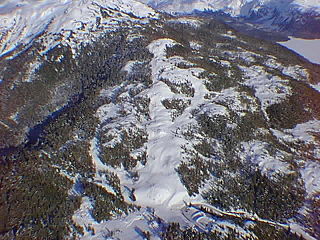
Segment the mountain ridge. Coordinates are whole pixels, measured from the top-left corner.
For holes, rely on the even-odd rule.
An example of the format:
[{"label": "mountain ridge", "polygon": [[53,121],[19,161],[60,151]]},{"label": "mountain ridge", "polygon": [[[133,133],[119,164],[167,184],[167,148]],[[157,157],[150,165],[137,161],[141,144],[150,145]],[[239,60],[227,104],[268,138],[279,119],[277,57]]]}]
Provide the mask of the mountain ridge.
[{"label": "mountain ridge", "polygon": [[[320,2],[317,0],[313,1],[287,0],[278,1],[270,0],[251,0],[247,1],[239,0],[219,1],[221,0],[193,1],[182,1],[178,0],[171,2],[158,0],[152,1],[142,0],[142,2],[146,3],[153,7],[162,11],[177,14],[190,14],[196,11],[205,12],[222,12],[232,17],[237,23],[241,23],[245,27],[248,23],[254,26],[259,30],[263,30],[269,32],[278,32],[299,37],[300,36],[306,38],[319,38],[320,34],[318,29],[319,29]],[[308,28],[303,27],[308,24]]]},{"label": "mountain ridge", "polygon": [[163,10],[172,13],[176,13],[180,12],[189,13],[195,10],[209,10],[218,11],[220,10],[230,14],[233,16],[239,16],[248,17],[252,11],[253,12],[257,11],[265,6],[273,7],[280,10],[288,8],[299,9],[304,12],[305,11],[311,11],[320,12],[320,2],[317,0],[312,1],[294,0],[284,0],[280,1],[266,0],[230,0],[226,1],[216,0],[196,1],[198,0],[182,1],[178,0],[171,2],[159,0],[141,0],[141,2],[148,4],[157,9]]},{"label": "mountain ridge", "polygon": [[[137,1],[130,0],[125,4],[121,1],[114,0],[109,2],[101,1],[87,1],[83,0],[79,1],[66,0],[54,1],[50,0],[44,1],[20,1],[18,0],[14,2],[10,1],[4,1],[0,7],[1,16],[0,35],[0,57],[3,56],[21,45],[27,45],[33,41],[36,37],[46,32],[59,39],[64,40],[68,44],[68,38],[72,37],[72,33],[78,32],[78,35],[83,35],[81,41],[85,42],[85,32],[99,31],[99,25],[110,25],[111,30],[113,24],[116,28],[116,22],[121,20],[119,15],[117,20],[112,20],[112,11],[122,12],[125,14],[131,14],[137,18],[156,17],[156,13],[152,9]],[[100,22],[104,14],[108,15],[108,8],[110,12],[110,22]],[[47,49],[51,48],[57,43],[53,40],[49,39]],[[100,9],[106,9],[103,11]]]}]

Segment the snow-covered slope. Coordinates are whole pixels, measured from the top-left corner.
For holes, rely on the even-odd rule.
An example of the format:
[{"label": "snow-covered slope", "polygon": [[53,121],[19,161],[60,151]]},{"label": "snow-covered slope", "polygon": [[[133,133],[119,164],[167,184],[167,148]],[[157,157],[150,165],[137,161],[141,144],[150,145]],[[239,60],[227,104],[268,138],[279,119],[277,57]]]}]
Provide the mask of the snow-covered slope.
[{"label": "snow-covered slope", "polygon": [[[48,39],[47,47],[51,48],[62,40],[68,42],[68,38],[72,37],[71,35],[75,33],[75,37],[79,38],[79,42],[86,40],[92,31],[98,31],[101,27],[106,28],[110,28],[119,26],[119,22],[127,20],[133,20],[137,21],[142,19],[155,17],[156,13],[150,8],[143,4],[134,0],[128,0],[124,2],[120,0],[81,0],[77,1],[73,0],[47,0],[43,1],[31,0],[27,0],[23,1],[19,0],[5,0],[0,3],[0,57],[22,45],[27,45],[32,42],[35,38],[41,35],[49,34],[52,39]],[[114,12],[121,14],[115,16]]]}]

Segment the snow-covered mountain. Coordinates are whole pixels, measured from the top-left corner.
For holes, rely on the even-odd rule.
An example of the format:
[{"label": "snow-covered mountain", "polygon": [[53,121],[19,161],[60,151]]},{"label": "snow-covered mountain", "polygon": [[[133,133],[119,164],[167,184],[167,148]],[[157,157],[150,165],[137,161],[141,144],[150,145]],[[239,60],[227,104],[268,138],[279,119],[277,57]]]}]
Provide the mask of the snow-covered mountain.
[{"label": "snow-covered mountain", "polygon": [[134,0],[48,1],[5,1],[1,6],[0,109],[0,239],[9,239],[174,239],[180,240],[207,239],[310,240],[319,239],[320,155],[320,119],[319,66],[311,64],[282,46],[243,35],[216,20],[204,17],[168,16]]},{"label": "snow-covered mountain", "polygon": [[197,9],[201,11],[206,10],[211,10],[216,11],[221,10],[231,14],[232,15],[240,15],[241,9],[247,4],[246,0],[204,0],[200,1],[196,0],[183,1],[179,0],[168,1],[164,0],[141,0],[141,2],[148,4],[157,9],[168,12],[173,13],[190,13]]},{"label": "snow-covered mountain", "polygon": [[271,7],[280,11],[286,10],[290,8],[292,9],[298,9],[303,12],[310,11],[310,10],[318,12],[320,11],[320,0],[282,0],[278,1],[272,0],[190,0],[186,1],[182,0],[175,0],[171,1],[161,0],[139,0],[156,8],[167,12],[176,13],[190,13],[196,10],[202,11],[206,10],[219,11],[223,11],[232,15],[233,16],[243,16],[247,17],[249,15],[253,12],[259,11],[259,9],[266,7]]},{"label": "snow-covered mountain", "polygon": [[259,28],[264,30],[285,32],[292,35],[308,37],[320,37],[320,24],[319,20],[320,10],[320,0],[314,0],[309,1],[305,0],[283,0],[279,1],[275,0],[204,0],[190,0],[186,1],[176,0],[171,1],[157,0],[140,0],[155,8],[166,12],[183,14],[198,11],[204,11],[223,12],[243,21],[253,24]]},{"label": "snow-covered mountain", "polygon": [[[128,20],[135,21],[156,17],[154,10],[139,2],[132,0],[128,0],[124,2],[120,0],[112,0],[108,1],[98,0],[81,0],[77,1],[69,0],[48,0],[44,1],[30,0],[5,0],[0,3],[0,56],[3,56],[21,45],[28,45],[35,38],[45,33],[50,33],[50,39],[47,39],[47,45],[45,50],[49,49],[61,41],[67,42],[74,36],[78,38],[79,42],[84,43],[90,32],[97,32],[101,27],[111,29],[119,27],[119,22]],[[118,15],[113,15],[115,11]]]}]

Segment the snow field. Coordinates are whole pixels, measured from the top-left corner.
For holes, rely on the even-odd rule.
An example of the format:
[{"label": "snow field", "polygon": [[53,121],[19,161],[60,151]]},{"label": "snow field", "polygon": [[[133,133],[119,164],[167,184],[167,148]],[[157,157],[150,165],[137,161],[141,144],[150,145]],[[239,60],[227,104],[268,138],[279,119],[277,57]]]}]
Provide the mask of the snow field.
[{"label": "snow field", "polygon": [[245,73],[246,80],[244,84],[255,89],[255,96],[260,100],[262,109],[267,118],[266,109],[267,107],[273,104],[278,103],[285,99],[291,94],[291,89],[288,85],[288,80],[284,80],[277,76],[273,76],[264,71],[263,67],[259,66],[253,66],[249,68],[248,67],[240,66],[241,70]]},{"label": "snow field", "polygon": [[307,197],[311,197],[320,193],[320,165],[318,161],[320,153],[320,147],[319,140],[315,137],[320,131],[320,120],[313,120],[300,124],[296,125],[294,129],[284,129],[283,131],[279,131],[272,129],[273,134],[281,141],[288,142],[298,143],[302,143],[306,145],[309,145],[313,147],[312,152],[315,157],[315,160],[310,160],[306,162],[302,160],[299,164],[300,172],[301,176],[304,181],[307,194]]},{"label": "snow field", "polygon": [[[147,149],[148,160],[144,169],[139,170],[140,177],[139,181],[135,184],[137,202],[145,206],[150,206],[155,207],[162,205],[169,207],[173,207],[180,208],[184,205],[183,201],[188,201],[190,197],[180,180],[176,170],[181,160],[181,146],[185,144],[185,140],[174,135],[178,127],[187,122],[189,117],[188,110],[201,101],[204,97],[198,91],[203,85],[199,79],[194,76],[200,69],[178,69],[174,64],[177,60],[176,58],[166,59],[166,48],[177,44],[173,40],[167,39],[160,39],[153,42],[149,45],[149,51],[155,55],[151,63],[153,84],[151,88],[148,92],[150,99],[150,114],[151,120],[147,125],[148,138]],[[186,109],[187,110],[172,123],[169,110],[162,105],[161,101],[174,96],[167,85],[163,81],[159,81],[163,78],[180,83],[188,79],[195,89],[195,94],[191,101],[191,106]],[[205,90],[201,89],[202,93]]]},{"label": "snow field", "polygon": [[243,161],[248,161],[248,160],[254,164],[256,164],[263,174],[264,174],[272,178],[274,174],[279,173],[290,174],[291,170],[290,169],[290,164],[282,160],[285,156],[285,153],[277,152],[276,156],[271,156],[266,149],[267,147],[267,143],[266,143],[254,140],[256,141],[246,142],[242,143],[243,151],[246,154],[242,155],[241,153],[240,157],[244,158]]}]

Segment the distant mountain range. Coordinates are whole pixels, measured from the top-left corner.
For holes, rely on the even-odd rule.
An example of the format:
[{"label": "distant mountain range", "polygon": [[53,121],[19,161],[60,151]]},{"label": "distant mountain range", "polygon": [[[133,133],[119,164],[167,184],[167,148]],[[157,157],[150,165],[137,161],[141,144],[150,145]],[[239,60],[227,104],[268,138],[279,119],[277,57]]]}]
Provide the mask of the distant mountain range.
[{"label": "distant mountain range", "polygon": [[318,0],[305,1],[301,0],[229,0],[225,1],[219,0],[175,0],[171,1],[163,0],[139,0],[159,10],[177,14],[195,13],[200,11],[224,13],[232,17],[245,24],[253,24],[252,27],[269,32],[278,32],[299,37],[312,38],[320,38],[320,1]]}]

